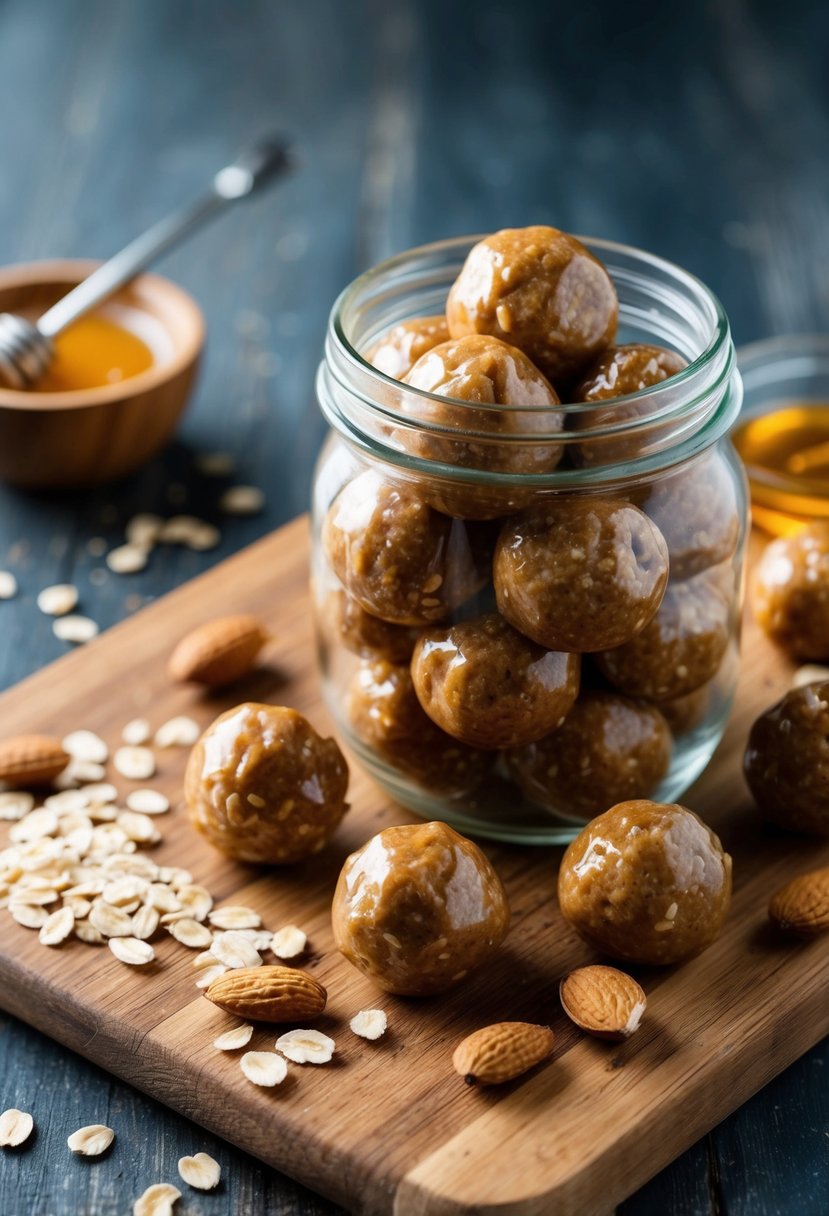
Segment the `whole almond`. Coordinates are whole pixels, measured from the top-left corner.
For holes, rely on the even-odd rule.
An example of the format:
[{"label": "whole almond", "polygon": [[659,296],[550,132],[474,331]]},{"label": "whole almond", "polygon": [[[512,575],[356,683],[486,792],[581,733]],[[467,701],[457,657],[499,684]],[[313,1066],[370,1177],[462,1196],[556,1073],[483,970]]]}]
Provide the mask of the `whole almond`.
[{"label": "whole almond", "polygon": [[181,682],[194,682],[213,687],[225,685],[243,677],[253,669],[257,656],[269,637],[259,621],[251,615],[237,615],[214,619],[193,630],[176,647],[169,661],[168,670],[172,679]]},{"label": "whole almond", "polygon": [[780,928],[805,935],[816,935],[829,930],[829,868],[824,868],[795,877],[774,894],[769,904],[769,916]]},{"label": "whole almond", "polygon": [[0,742],[0,781],[15,786],[36,786],[48,784],[64,770],[71,759],[58,739],[41,735],[23,735]]},{"label": "whole almond", "polygon": [[452,1059],[453,1067],[468,1083],[499,1084],[512,1080],[547,1058],[553,1050],[554,1034],[549,1027],[522,1022],[502,1022],[483,1027],[466,1037],[455,1049]]},{"label": "whole almond", "polygon": [[632,977],[613,967],[594,965],[577,969],[562,980],[560,986],[560,998],[564,1011],[572,1021],[582,1029],[599,1038],[617,1040],[626,1038],[636,1030],[646,1007],[646,995],[640,986]]},{"label": "whole almond", "polygon": [[206,989],[204,995],[220,1008],[245,1020],[277,1023],[301,1021],[321,1015],[327,1002],[327,992],[319,982],[306,972],[285,966],[265,966],[233,969],[213,981]]}]

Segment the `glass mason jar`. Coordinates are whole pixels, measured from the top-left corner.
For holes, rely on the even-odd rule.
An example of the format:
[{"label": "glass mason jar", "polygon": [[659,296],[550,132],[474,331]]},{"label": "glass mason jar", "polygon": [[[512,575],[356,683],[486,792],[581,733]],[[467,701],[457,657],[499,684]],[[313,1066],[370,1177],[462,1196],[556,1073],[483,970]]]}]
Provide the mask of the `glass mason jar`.
[{"label": "glass mason jar", "polygon": [[[445,820],[463,832],[523,843],[569,842],[588,819],[627,797],[676,801],[704,768],[722,735],[736,686],[747,508],[744,474],[727,436],[743,395],[727,319],[717,299],[692,275],[645,252],[594,239],[583,242],[606,265],[619,294],[619,341],[668,345],[689,361],[684,370],[652,388],[598,404],[511,408],[449,401],[390,379],[364,357],[384,331],[402,321],[443,312],[449,289],[476,239],[463,237],[408,251],[358,277],[333,306],[317,387],[320,406],[332,429],[319,460],[313,496],[312,581],[324,696],[341,735],[375,779],[398,801],[422,816]],[[603,520],[624,533],[631,561],[659,583],[644,626],[626,592],[624,561],[586,568],[582,560]],[[551,602],[571,642],[548,648],[524,635],[521,611],[545,613]],[[544,692],[538,705],[510,687],[515,662]],[[551,451],[562,453],[551,473]]]}]

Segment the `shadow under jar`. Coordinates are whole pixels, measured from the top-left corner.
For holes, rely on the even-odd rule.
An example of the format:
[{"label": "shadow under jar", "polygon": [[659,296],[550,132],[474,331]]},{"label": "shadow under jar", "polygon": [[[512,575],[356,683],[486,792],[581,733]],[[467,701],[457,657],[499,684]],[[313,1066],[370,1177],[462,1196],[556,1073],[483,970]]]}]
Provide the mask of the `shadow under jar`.
[{"label": "shadow under jar", "polygon": [[589,238],[584,245],[605,264],[619,295],[617,342],[666,346],[688,363],[660,384],[623,397],[570,404],[566,386],[556,385],[561,404],[503,406],[448,400],[387,377],[366,358],[381,336],[403,321],[443,313],[447,294],[476,238],[462,238],[410,250],[355,279],[334,305],[317,383],[319,403],[332,430],[319,459],[313,497],[312,580],[324,695],[341,734],[374,778],[402,805],[467,833],[524,843],[553,844],[571,841],[585,821],[628,798],[675,802],[707,764],[724,730],[736,686],[747,504],[744,473],[727,437],[743,396],[727,319],[716,298],[692,275],[643,251]]}]

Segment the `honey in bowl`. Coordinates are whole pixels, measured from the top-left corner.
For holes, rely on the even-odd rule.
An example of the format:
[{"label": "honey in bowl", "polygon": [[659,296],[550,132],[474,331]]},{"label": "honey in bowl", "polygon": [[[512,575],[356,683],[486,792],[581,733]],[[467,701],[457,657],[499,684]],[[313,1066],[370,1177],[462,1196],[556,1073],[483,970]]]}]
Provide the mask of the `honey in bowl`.
[{"label": "honey in bowl", "polygon": [[734,429],[732,440],[745,465],[750,487],[754,522],[773,535],[788,535],[799,530],[805,522],[816,519],[829,519],[829,403],[802,402],[782,404],[761,414],[750,416]]},{"label": "honey in bowl", "polygon": [[31,391],[48,393],[77,391],[116,384],[148,370],[154,364],[154,356],[149,346],[137,334],[100,313],[93,313],[79,319],[53,340],[54,356],[50,365]]}]

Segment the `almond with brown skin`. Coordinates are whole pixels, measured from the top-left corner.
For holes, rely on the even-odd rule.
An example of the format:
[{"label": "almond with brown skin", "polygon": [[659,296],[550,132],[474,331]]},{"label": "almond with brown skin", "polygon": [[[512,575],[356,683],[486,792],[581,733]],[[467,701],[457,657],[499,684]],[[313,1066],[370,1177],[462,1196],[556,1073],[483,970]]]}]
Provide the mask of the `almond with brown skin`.
[{"label": "almond with brown skin", "polygon": [[518,1077],[548,1057],[553,1050],[554,1034],[549,1027],[522,1022],[502,1022],[483,1027],[466,1037],[455,1049],[452,1060],[454,1069],[469,1083],[500,1084]]},{"label": "almond with brown skin", "polygon": [[824,868],[795,877],[774,894],[770,901],[768,910],[771,920],[782,929],[808,936],[816,935],[829,930],[829,868]]},{"label": "almond with brown skin", "polygon": [[273,1023],[302,1022],[320,1015],[325,1008],[327,997],[326,989],[313,977],[306,972],[293,968],[277,965],[232,969],[213,981],[206,989],[204,995],[220,1008],[246,1021],[256,1021]]},{"label": "almond with brown skin", "polygon": [[27,787],[47,784],[60,774],[68,765],[70,758],[58,739],[41,735],[26,735],[10,738],[0,743],[0,781],[10,785]]},{"label": "almond with brown skin", "polygon": [[564,1011],[577,1026],[596,1037],[612,1040],[620,1040],[629,1037],[639,1025],[647,1004],[645,992],[632,977],[613,967],[594,965],[577,969],[562,980],[560,986],[560,998]]},{"label": "almond with brown skin", "polygon": [[251,615],[241,614],[214,619],[193,630],[178,644],[169,661],[168,670],[172,679],[179,682],[194,682],[213,687],[225,685],[243,677],[253,669],[258,655],[269,636],[258,620]]}]

